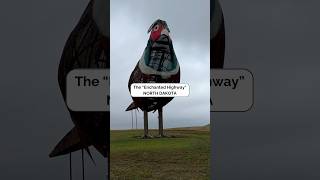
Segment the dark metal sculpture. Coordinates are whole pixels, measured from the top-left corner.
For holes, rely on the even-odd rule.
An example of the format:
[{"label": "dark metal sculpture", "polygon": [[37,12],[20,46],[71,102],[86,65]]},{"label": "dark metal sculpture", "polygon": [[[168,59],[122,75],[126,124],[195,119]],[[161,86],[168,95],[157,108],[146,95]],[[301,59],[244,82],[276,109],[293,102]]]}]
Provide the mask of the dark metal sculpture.
[{"label": "dark metal sculpture", "polygon": [[[90,68],[94,69],[101,68],[109,68],[109,39],[105,30],[105,28],[100,28],[109,21],[107,7],[100,8],[106,5],[107,1],[103,0],[91,0],[80,20],[70,35],[65,45],[59,66],[58,77],[59,86],[64,99],[66,102],[66,77],[69,72],[75,69],[86,68],[86,69]],[[109,131],[109,111],[99,112],[75,112],[68,108],[72,120],[75,126],[56,146],[50,154],[49,157],[54,157],[71,153],[75,151],[85,149],[91,157],[89,146],[94,146],[104,157],[108,157]]]},{"label": "dark metal sculpture", "polygon": [[[158,19],[149,27],[148,34],[150,31],[150,37],[148,41],[147,45],[141,58],[137,64],[130,77],[128,84],[129,91],[132,83],[180,83],[180,67],[174,51],[171,39],[169,35],[170,31],[166,22],[162,20]],[[163,121],[162,108],[167,104],[174,98],[171,97],[132,97],[133,101],[126,110],[127,111],[139,108],[144,112],[144,138],[149,138],[148,129],[148,112],[158,110],[159,116],[159,136],[164,136],[163,129]]]},{"label": "dark metal sculpture", "polygon": [[210,35],[211,37],[210,44],[211,48],[210,49],[211,53],[210,68],[223,68],[224,63],[225,47],[225,34],[224,19],[222,11],[220,4],[217,0],[213,0],[210,5],[211,5],[210,17],[211,23],[210,22],[211,27],[211,31]]}]

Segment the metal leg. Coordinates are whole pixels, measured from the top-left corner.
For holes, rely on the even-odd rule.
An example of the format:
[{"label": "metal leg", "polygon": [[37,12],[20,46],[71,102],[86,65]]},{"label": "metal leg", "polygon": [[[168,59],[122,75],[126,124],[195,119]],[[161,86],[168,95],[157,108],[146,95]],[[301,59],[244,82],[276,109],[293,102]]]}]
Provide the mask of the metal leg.
[{"label": "metal leg", "polygon": [[134,122],[133,117],[133,110],[131,110],[131,115],[132,125],[132,129],[134,129],[134,123],[133,120]]},{"label": "metal leg", "polygon": [[84,151],[82,148],[82,179],[84,180],[85,179],[85,175],[84,164]]},{"label": "metal leg", "polygon": [[144,111],[144,138],[148,138],[148,112],[146,111]]},{"label": "metal leg", "polygon": [[136,122],[135,126],[137,130],[138,129],[137,126],[137,110],[135,108],[135,124]]},{"label": "metal leg", "polygon": [[163,129],[163,109],[161,108],[157,110],[159,111],[158,112],[159,116],[158,115],[159,121],[159,136],[162,137],[164,136]]},{"label": "metal leg", "polygon": [[69,175],[70,177],[69,176],[70,180],[72,180],[72,153],[70,153],[69,156]]}]

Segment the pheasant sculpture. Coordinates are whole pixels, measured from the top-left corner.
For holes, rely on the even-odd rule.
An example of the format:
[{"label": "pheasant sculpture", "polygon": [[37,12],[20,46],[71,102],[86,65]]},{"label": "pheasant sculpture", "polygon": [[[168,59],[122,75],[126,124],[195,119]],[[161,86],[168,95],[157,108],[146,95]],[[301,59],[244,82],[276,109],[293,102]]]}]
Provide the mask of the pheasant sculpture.
[{"label": "pheasant sculpture", "polygon": [[[172,41],[169,35],[170,31],[166,22],[162,20],[158,19],[149,27],[148,33],[150,33],[150,37],[147,43],[147,46],[144,51],[142,56],[138,62],[135,68],[131,74],[128,84],[129,92],[131,84],[136,83],[180,83],[180,67],[176,56],[174,50],[173,46]],[[163,121],[162,108],[171,101],[174,97],[132,97],[133,101],[126,110],[127,111],[139,108],[144,112],[144,138],[149,138],[148,129],[148,112],[158,110],[159,116],[159,135],[164,137],[163,128]]]}]

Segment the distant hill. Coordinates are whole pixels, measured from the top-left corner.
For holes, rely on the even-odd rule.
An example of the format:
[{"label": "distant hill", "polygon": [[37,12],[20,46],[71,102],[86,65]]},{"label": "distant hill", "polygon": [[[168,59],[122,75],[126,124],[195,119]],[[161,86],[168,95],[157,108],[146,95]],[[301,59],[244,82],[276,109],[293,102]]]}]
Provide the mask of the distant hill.
[{"label": "distant hill", "polygon": [[204,131],[210,131],[210,124],[203,126],[186,127],[176,128],[171,128],[171,130],[189,130]]}]

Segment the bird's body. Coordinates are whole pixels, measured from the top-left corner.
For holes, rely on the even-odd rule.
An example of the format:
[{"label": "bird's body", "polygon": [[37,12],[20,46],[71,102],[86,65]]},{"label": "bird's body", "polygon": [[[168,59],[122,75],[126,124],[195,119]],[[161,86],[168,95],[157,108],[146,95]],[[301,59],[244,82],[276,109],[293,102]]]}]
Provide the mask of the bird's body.
[{"label": "bird's body", "polygon": [[[132,83],[180,83],[180,67],[174,51],[171,39],[168,33],[163,33],[158,34],[158,37],[152,37],[153,35],[152,32],[148,41],[147,45],[141,58],[138,62],[135,68],[131,74],[128,84],[129,91]],[[163,107],[174,98],[144,97],[133,97],[134,105],[129,106],[128,110],[139,107],[142,110],[147,112],[156,110]]]},{"label": "bird's body", "polygon": [[[66,78],[68,73],[73,70],[82,68],[89,69],[104,69],[109,68],[109,40],[104,31],[100,28],[102,20],[100,23],[96,21],[95,14],[99,14],[94,10],[95,3],[102,2],[102,1],[91,0],[79,22],[70,35],[65,45],[58,69],[58,80],[60,89],[64,99],[66,102]],[[108,138],[109,124],[109,111],[97,112],[78,112],[68,109],[72,120],[75,126],[56,146],[49,156],[53,157],[70,153],[82,149],[88,149],[88,147],[92,145],[105,157],[107,157],[109,137]],[[106,14],[105,21],[107,21],[107,15],[106,8],[100,9]]]}]

